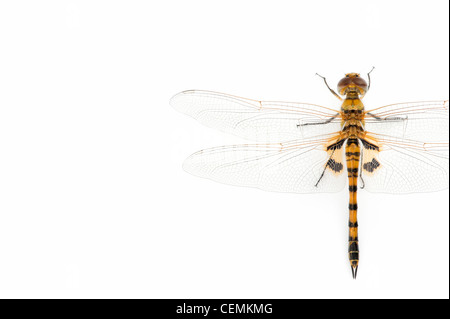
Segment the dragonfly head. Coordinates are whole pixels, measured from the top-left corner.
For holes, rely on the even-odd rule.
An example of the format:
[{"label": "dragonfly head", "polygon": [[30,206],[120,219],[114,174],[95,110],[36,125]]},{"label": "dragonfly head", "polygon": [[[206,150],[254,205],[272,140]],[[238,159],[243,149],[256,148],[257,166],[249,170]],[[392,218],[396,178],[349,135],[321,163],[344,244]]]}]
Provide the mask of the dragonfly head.
[{"label": "dragonfly head", "polygon": [[359,95],[363,96],[367,93],[368,89],[368,85],[366,81],[362,78],[360,76],[358,73],[348,73],[344,78],[339,81],[338,86],[338,93],[344,96],[350,93],[355,93]]}]

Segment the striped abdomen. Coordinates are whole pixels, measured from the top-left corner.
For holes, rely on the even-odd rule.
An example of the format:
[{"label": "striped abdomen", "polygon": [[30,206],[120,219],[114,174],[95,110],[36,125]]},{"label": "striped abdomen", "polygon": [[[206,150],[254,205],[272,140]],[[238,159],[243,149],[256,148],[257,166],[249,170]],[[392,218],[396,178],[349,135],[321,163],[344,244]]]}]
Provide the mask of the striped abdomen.
[{"label": "striped abdomen", "polygon": [[349,204],[349,258],[352,269],[353,277],[356,278],[359,260],[358,232],[357,213],[358,208],[357,203],[357,194],[358,186],[359,168],[361,155],[361,151],[358,139],[354,138],[350,138],[347,140],[346,153],[346,158],[349,182],[349,195],[350,193]]}]

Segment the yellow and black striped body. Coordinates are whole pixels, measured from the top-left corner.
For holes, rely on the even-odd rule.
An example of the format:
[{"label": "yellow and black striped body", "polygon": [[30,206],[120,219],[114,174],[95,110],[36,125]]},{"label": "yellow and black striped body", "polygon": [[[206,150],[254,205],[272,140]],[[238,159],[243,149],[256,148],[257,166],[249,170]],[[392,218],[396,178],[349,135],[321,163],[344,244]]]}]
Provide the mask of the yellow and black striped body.
[{"label": "yellow and black striped body", "polygon": [[346,158],[349,182],[349,192],[350,196],[349,201],[349,245],[348,250],[349,256],[354,278],[356,274],[359,261],[358,226],[357,217],[358,204],[357,199],[358,181],[361,151],[358,139],[352,137],[347,140],[346,149]]},{"label": "yellow and black striped body", "polygon": [[329,87],[325,78],[321,76],[331,93],[343,102],[341,108],[340,115],[341,121],[341,131],[339,135],[336,139],[332,139],[327,146],[327,151],[330,158],[325,168],[338,175],[342,171],[343,165],[340,151],[345,144],[346,165],[348,170],[349,192],[350,196],[349,201],[349,243],[348,248],[349,258],[354,280],[356,278],[359,260],[358,223],[357,219],[358,205],[357,199],[358,187],[358,180],[361,179],[363,188],[364,186],[363,172],[371,174],[381,166],[376,158],[379,148],[376,142],[367,137],[365,130],[365,118],[366,114],[364,105],[361,100],[370,89],[370,74],[373,70],[368,73],[369,84],[357,73],[348,73],[344,78],[339,81],[337,93]]},{"label": "yellow and black striped body", "polygon": [[354,279],[356,277],[359,261],[358,225],[357,217],[358,207],[357,195],[358,189],[358,179],[360,175],[361,149],[360,138],[364,133],[364,106],[358,94],[347,94],[346,98],[343,103],[341,111],[342,117],[342,129],[347,138],[345,151],[349,185],[349,243],[348,250],[349,258]]}]

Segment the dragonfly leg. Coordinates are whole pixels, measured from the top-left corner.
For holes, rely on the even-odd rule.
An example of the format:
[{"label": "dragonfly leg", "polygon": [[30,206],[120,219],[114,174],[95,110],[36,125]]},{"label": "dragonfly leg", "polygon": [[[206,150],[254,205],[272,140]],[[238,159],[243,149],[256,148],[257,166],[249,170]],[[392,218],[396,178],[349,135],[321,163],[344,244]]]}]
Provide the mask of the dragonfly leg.
[{"label": "dragonfly leg", "polygon": [[317,73],[315,74],[320,77],[324,80],[324,81],[327,87],[334,96],[335,96],[341,101],[343,100],[342,97],[341,97],[332,89],[330,87],[327,82],[325,77],[322,76]]},{"label": "dragonfly leg", "polygon": [[365,114],[369,116],[372,118],[373,118],[378,121],[383,122],[402,122],[410,120],[408,116],[403,117],[397,116],[399,117],[390,117],[384,118],[377,116],[376,115],[369,112]]},{"label": "dragonfly leg", "polygon": [[316,123],[311,123],[297,124],[297,128],[303,127],[304,126],[319,125],[323,125],[331,123],[334,120],[341,114],[339,113],[337,113],[337,114],[325,121]]},{"label": "dragonfly leg", "polygon": [[374,71],[375,67],[372,67],[372,70],[367,74],[368,78],[368,86],[367,91],[369,91],[371,86],[371,79],[370,74]]},{"label": "dragonfly leg", "polygon": [[[359,176],[362,183],[361,188],[362,189],[366,188],[365,187],[365,182],[363,176],[363,171],[361,168]],[[363,167],[364,161],[364,152],[362,151],[360,155],[361,156],[360,165],[362,167]]]}]

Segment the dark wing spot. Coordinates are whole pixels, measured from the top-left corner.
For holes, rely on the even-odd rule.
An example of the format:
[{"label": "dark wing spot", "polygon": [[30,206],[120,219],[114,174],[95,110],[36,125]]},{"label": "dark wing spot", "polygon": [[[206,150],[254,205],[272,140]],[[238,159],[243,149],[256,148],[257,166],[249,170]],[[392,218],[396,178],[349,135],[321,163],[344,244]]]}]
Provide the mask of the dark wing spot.
[{"label": "dark wing spot", "polygon": [[327,164],[328,169],[329,168],[336,173],[340,173],[343,169],[344,167],[342,163],[338,162],[337,163],[334,159],[330,159]]},{"label": "dark wing spot", "polygon": [[372,173],[382,165],[374,158],[371,162],[364,163],[363,165],[363,169],[368,172],[371,173]]},{"label": "dark wing spot", "polygon": [[361,141],[363,145],[364,148],[368,150],[374,150],[379,151],[379,147],[368,142],[362,139],[361,140]]},{"label": "dark wing spot", "polygon": [[338,142],[328,146],[327,149],[327,151],[334,151],[342,149],[343,146],[345,142],[345,140],[342,140]]}]

